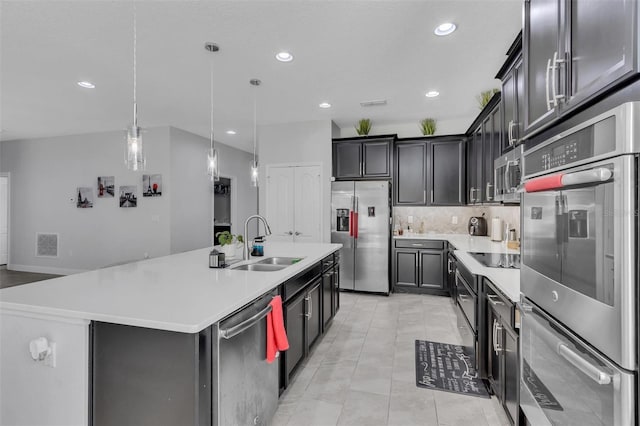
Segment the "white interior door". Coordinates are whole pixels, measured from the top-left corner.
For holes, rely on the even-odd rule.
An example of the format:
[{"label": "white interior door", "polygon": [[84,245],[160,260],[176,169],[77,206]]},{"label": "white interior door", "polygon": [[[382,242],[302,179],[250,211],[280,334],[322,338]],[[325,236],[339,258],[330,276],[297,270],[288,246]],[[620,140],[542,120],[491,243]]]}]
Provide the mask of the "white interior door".
[{"label": "white interior door", "polygon": [[294,241],[299,242],[321,242],[321,173],[320,166],[304,166],[300,167],[294,167],[294,189],[295,193],[294,214]]},{"label": "white interior door", "polygon": [[270,226],[272,233],[268,240],[293,242],[294,222],[294,168],[286,166],[282,167],[273,167],[269,166],[267,170],[266,195],[266,218]]},{"label": "white interior door", "polygon": [[8,262],[8,177],[0,177],[0,265],[6,265]]}]

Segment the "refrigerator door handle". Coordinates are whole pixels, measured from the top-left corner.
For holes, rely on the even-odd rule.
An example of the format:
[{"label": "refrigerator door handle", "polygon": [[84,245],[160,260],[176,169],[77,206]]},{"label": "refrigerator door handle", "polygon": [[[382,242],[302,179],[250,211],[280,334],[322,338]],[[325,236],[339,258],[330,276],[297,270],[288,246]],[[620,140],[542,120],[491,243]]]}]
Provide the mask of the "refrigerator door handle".
[{"label": "refrigerator door handle", "polygon": [[352,237],[353,237],[354,233],[353,234],[354,218],[354,213],[355,212],[351,211],[349,213],[349,236]]},{"label": "refrigerator door handle", "polygon": [[354,212],[354,227],[353,225],[354,230],[353,235],[356,240],[358,237],[358,213],[356,212]]}]

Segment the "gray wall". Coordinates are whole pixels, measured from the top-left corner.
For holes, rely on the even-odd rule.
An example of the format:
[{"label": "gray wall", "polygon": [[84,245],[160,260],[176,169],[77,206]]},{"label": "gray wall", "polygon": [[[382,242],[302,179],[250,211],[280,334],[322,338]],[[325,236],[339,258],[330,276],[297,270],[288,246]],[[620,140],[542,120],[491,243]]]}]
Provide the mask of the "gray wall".
[{"label": "gray wall", "polygon": [[[171,169],[181,171],[173,174],[173,201],[171,205],[171,252],[173,253],[210,246],[212,242],[211,200],[212,187],[206,176],[206,154],[209,147],[209,140],[177,128],[171,128]],[[232,182],[232,233],[241,233],[245,218],[257,212],[257,190],[250,185],[249,169],[252,158],[252,154],[221,144],[217,143],[220,171],[221,176],[231,178]]]},{"label": "gray wall", "polygon": [[[324,120],[264,126],[260,126],[259,131],[258,148],[260,172],[260,186],[264,188],[266,184],[265,175],[266,177],[265,166],[270,165],[303,164],[316,163],[321,164],[322,174],[322,202],[322,222],[321,233],[323,242],[330,242],[330,191],[332,140],[333,123],[329,120]],[[264,200],[260,199],[260,211],[264,213],[265,205]]]},{"label": "gray wall", "polygon": [[[7,141],[1,143],[1,172],[10,172],[10,269],[27,270],[36,272],[71,273],[135,259],[169,254],[169,208],[171,200],[169,157],[169,128],[151,128],[143,135],[147,154],[147,172],[162,174],[164,187],[162,197],[146,198],[141,197],[142,174],[128,171],[124,164],[124,132],[120,131],[29,140]],[[44,258],[35,256],[36,232],[59,233],[59,258]],[[138,189],[138,206],[134,208],[119,208],[117,193],[120,185],[136,185]],[[97,199],[97,176],[115,176],[115,197]],[[76,187],[94,187],[94,208],[76,208]]]},{"label": "gray wall", "polygon": [[[88,270],[119,263],[210,246],[211,240],[210,226],[212,191],[206,172],[206,151],[209,141],[196,135],[169,127],[147,129],[143,136],[147,157],[147,174],[162,174],[163,192],[161,197],[142,198],[142,173],[128,171],[124,164],[124,132],[118,131],[27,140],[7,141],[0,143],[0,172],[9,172],[11,184],[9,269],[65,274]],[[248,170],[252,154],[217,143],[221,159],[221,174],[234,178],[235,189],[234,232],[238,232],[245,217],[257,211],[256,189],[250,187]],[[59,258],[35,257],[36,232],[59,233]],[[138,206],[134,208],[119,208],[117,194],[120,185],[136,185],[138,189]],[[97,199],[97,176],[115,176],[116,197]],[[94,187],[94,208],[81,209],[76,207],[76,187]]]}]

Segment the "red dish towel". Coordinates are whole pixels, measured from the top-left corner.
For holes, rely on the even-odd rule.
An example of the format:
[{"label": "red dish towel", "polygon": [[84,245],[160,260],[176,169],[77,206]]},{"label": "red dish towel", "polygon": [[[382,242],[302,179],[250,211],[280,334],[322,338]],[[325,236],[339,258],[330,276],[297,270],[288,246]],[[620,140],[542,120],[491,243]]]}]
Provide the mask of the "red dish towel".
[{"label": "red dish towel", "polygon": [[288,349],[289,345],[284,324],[282,305],[282,300],[280,296],[275,296],[270,303],[272,311],[267,314],[267,327],[266,358],[268,363],[272,363],[275,359],[278,351],[283,351]]}]

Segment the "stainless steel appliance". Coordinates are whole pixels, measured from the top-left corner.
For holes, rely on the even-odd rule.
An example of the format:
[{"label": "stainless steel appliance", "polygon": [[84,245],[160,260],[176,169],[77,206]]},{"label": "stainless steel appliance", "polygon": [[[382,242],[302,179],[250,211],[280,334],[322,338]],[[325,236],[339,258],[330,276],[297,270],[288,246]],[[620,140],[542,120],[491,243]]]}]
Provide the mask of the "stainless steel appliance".
[{"label": "stainless steel appliance", "polygon": [[475,354],[475,363],[474,367],[477,371],[480,364],[480,355],[478,345],[479,316],[477,311],[478,305],[477,301],[478,295],[478,289],[477,280],[475,276],[463,266],[461,262],[457,262],[455,274],[455,290],[457,325],[464,346],[468,348],[470,352]]},{"label": "stainless steel appliance", "polygon": [[214,382],[214,411],[217,415],[217,425],[256,425],[269,424],[277,408],[279,395],[278,361],[268,364],[266,360],[266,316],[271,310],[270,302],[278,292],[274,290],[236,312],[218,324],[218,337],[217,354],[218,366],[217,383]]},{"label": "stainless steel appliance", "polygon": [[[631,424],[625,420],[633,417],[634,407],[626,405],[629,390],[626,386],[627,375],[637,374],[637,280],[636,275],[637,207],[637,136],[640,129],[640,103],[626,103],[610,111],[596,116],[573,128],[561,132],[524,153],[524,192],[522,204],[522,246],[521,291],[534,308],[522,325],[522,334],[532,341],[529,349],[523,342],[523,359],[538,377],[544,375],[545,368],[576,386],[583,380],[585,390],[593,387],[591,381],[597,382],[591,398],[566,397],[571,405],[564,410],[572,413],[581,408],[600,411],[598,416],[603,418],[602,424]],[[542,406],[538,414],[551,420],[564,417],[549,412]],[[561,369],[562,363],[570,363],[583,377],[569,368]],[[528,378],[523,371],[521,388],[524,393]],[[536,341],[547,342],[547,347],[536,348]],[[605,370],[611,378],[605,379],[600,372]],[[599,406],[594,406],[592,399],[597,399]],[[586,421],[580,424],[600,424]],[[544,368],[545,359],[551,364]],[[605,404],[614,404],[612,409]]]},{"label": "stainless steel appliance", "polygon": [[341,250],[340,289],[389,294],[389,269],[389,257],[391,223],[390,204],[390,181],[337,181],[332,183],[331,218],[331,242],[344,244]]},{"label": "stainless steel appliance", "polygon": [[565,327],[536,306],[529,299],[524,299],[522,306],[520,341],[521,341],[521,369],[520,406],[531,425],[573,425],[590,426],[617,425],[635,425],[635,400],[634,396],[635,378],[634,373],[621,369]]},{"label": "stainless steel appliance", "polygon": [[469,219],[468,227],[468,231],[470,235],[477,236],[487,236],[487,223],[485,218],[481,216],[474,216]]},{"label": "stainless steel appliance", "polygon": [[523,153],[523,144],[504,155],[494,160],[494,164],[495,200],[510,203],[520,203],[520,193],[518,190],[521,184],[522,157]]},{"label": "stainless steel appliance", "polygon": [[521,260],[520,254],[490,253],[474,253],[469,254],[480,263],[486,267],[501,268],[506,268],[519,269]]}]

